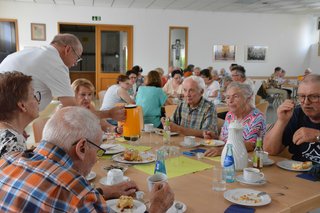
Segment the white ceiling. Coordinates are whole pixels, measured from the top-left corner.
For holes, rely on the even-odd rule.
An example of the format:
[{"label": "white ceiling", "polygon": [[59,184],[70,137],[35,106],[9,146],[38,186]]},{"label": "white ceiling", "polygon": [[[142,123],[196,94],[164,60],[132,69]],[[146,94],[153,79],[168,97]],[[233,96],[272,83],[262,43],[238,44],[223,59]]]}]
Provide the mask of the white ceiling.
[{"label": "white ceiling", "polygon": [[152,9],[175,10],[203,11],[220,12],[229,12],[252,13],[256,13],[301,14],[320,15],[320,0],[0,0],[1,1],[24,2],[29,2],[35,4],[50,4],[63,5],[86,6],[116,8],[135,8]]}]

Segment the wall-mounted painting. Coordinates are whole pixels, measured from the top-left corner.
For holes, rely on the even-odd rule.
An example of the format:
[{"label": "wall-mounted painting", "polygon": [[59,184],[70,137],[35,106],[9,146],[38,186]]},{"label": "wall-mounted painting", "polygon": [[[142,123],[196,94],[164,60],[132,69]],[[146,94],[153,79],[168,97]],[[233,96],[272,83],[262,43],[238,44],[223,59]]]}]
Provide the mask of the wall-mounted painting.
[{"label": "wall-mounted painting", "polygon": [[217,61],[235,61],[236,47],[235,45],[214,45],[213,52],[213,59]]},{"label": "wall-mounted painting", "polygon": [[266,46],[259,46],[249,45],[245,50],[245,60],[248,62],[264,62],[266,61],[267,51],[268,47]]},{"label": "wall-mounted painting", "polygon": [[44,24],[35,23],[31,23],[31,40],[35,40],[44,41],[46,40],[46,25]]}]

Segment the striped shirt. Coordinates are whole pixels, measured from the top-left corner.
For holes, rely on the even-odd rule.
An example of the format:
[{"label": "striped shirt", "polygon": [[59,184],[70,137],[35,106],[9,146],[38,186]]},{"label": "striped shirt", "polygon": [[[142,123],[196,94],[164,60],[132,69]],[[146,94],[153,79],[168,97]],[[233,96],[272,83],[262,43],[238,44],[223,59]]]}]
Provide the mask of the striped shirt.
[{"label": "striped shirt", "polygon": [[[243,126],[243,137],[245,142],[250,142],[255,143],[258,136],[263,137],[264,137],[266,130],[266,123],[265,119],[263,115],[258,109],[254,108],[253,110],[240,121]],[[235,120],[235,116],[233,113],[229,111],[226,116],[224,124],[221,131],[220,137],[223,141],[227,142],[228,136],[228,128],[230,123]]]},{"label": "striped shirt", "polygon": [[78,173],[73,167],[72,159],[60,148],[50,143],[43,141],[34,152],[22,152],[24,153],[15,152],[10,155],[5,155],[0,162],[0,212],[90,212],[109,212],[104,199],[86,180],[83,176]]},{"label": "striped shirt", "polygon": [[212,131],[217,134],[218,133],[217,128],[217,115],[214,104],[203,98],[202,97],[197,107],[193,108],[192,108],[184,101],[179,104],[173,116],[173,122],[177,124],[186,128],[190,128],[200,130],[207,130]]}]

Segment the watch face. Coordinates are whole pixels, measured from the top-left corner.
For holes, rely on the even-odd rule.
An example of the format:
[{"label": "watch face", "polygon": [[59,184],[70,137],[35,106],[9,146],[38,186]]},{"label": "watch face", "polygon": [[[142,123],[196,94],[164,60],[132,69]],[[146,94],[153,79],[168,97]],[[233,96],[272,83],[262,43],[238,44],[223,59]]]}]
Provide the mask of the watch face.
[{"label": "watch face", "polygon": [[320,142],[320,135],[316,137],[318,143],[319,142]]}]

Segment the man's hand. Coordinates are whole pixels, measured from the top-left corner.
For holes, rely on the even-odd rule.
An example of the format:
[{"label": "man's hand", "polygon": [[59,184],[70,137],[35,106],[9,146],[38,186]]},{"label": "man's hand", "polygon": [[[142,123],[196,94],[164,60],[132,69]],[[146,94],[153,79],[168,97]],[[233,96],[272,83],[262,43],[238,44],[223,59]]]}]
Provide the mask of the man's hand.
[{"label": "man's hand", "polygon": [[293,143],[297,145],[299,145],[306,142],[315,142],[317,141],[316,138],[320,133],[320,131],[316,129],[309,128],[303,127],[301,127],[294,133],[293,138]]},{"label": "man's hand", "polygon": [[212,157],[221,155],[223,148],[224,147],[215,147],[213,148],[212,148],[206,151],[204,154],[206,157]]},{"label": "man's hand", "polygon": [[109,110],[109,114],[110,118],[112,118],[114,120],[120,121],[124,121],[126,117],[125,110],[124,106],[117,106]]},{"label": "man's hand", "polygon": [[131,181],[127,181],[129,182],[123,182],[115,185],[109,186],[103,186],[101,187],[104,193],[103,192],[105,199],[119,198],[122,195],[128,195],[126,196],[133,195],[137,190],[138,192],[138,188],[135,182]]},{"label": "man's hand", "polygon": [[277,112],[278,120],[285,123],[289,122],[289,121],[293,114],[294,107],[294,102],[291,100],[286,100],[278,107]]},{"label": "man's hand", "polygon": [[155,184],[151,192],[150,205],[151,203],[149,211],[151,213],[164,213],[173,205],[174,201],[174,194],[169,185],[167,184],[169,183],[157,183],[159,184]]},{"label": "man's hand", "polygon": [[203,135],[204,139],[212,139],[216,138],[215,133],[214,133],[210,131],[205,131],[207,130],[203,131]]}]

